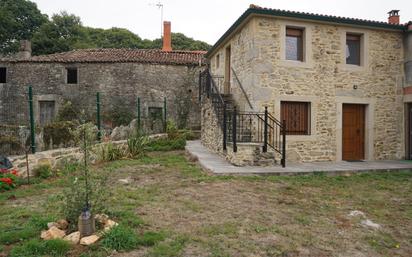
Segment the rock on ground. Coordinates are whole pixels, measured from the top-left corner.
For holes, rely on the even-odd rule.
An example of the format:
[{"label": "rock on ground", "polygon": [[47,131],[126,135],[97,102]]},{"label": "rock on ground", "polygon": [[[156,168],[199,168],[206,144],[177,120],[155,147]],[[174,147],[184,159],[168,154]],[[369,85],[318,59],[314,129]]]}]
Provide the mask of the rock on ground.
[{"label": "rock on ground", "polygon": [[41,232],[41,238],[45,240],[56,239],[62,239],[65,235],[65,231],[61,230],[54,226],[49,229],[49,230]]},{"label": "rock on ground", "polygon": [[78,244],[80,240],[80,233],[81,232],[78,231],[74,232],[64,237],[63,239],[70,242],[74,244]]},{"label": "rock on ground", "polygon": [[82,245],[88,246],[89,245],[93,244],[99,240],[100,238],[100,237],[96,235],[93,235],[89,236],[81,238],[80,243]]}]

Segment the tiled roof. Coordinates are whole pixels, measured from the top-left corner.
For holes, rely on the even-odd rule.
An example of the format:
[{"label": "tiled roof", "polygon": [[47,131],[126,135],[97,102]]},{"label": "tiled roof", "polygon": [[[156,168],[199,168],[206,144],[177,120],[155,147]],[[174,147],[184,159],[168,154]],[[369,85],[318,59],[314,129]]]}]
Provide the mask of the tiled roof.
[{"label": "tiled roof", "polygon": [[257,5],[251,4],[249,8],[249,9],[260,10],[264,10],[274,12],[281,13],[285,14],[282,16],[288,16],[292,17],[298,15],[296,16],[305,17],[303,16],[310,17],[308,16],[317,17],[322,17],[326,18],[333,19],[337,22],[349,21],[360,22],[379,24],[388,25],[392,25],[402,27],[406,26],[408,24],[393,24],[388,22],[369,20],[365,19],[353,18],[338,16],[320,14],[305,12],[292,11],[286,10],[269,8],[261,7]]},{"label": "tiled roof", "polygon": [[34,56],[28,59],[4,58],[0,60],[14,62],[38,62],[42,63],[46,62],[69,63],[114,63],[129,62],[144,63],[159,64],[182,65],[193,65],[206,64],[205,51],[172,51],[168,52],[156,49],[80,49],[71,51],[46,55]]},{"label": "tiled roof", "polygon": [[386,22],[352,18],[342,17],[329,15],[325,15],[303,12],[299,12],[276,9],[266,8],[251,4],[249,7],[235,22],[221,37],[209,51],[206,55],[208,58],[225,40],[231,36],[233,32],[237,30],[250,15],[261,15],[277,17],[282,17],[306,20],[310,20],[319,22],[341,24],[351,26],[357,26],[373,28],[380,29],[386,29],[400,31],[408,31],[408,26],[411,22],[404,24],[393,24]]}]

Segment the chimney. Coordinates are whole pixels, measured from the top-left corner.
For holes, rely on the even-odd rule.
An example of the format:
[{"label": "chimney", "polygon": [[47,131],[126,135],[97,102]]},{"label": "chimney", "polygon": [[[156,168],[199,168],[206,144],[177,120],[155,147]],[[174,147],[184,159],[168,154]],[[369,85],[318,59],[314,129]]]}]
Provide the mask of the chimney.
[{"label": "chimney", "polygon": [[164,21],[164,25],[163,34],[164,32],[163,39],[163,46],[162,51],[172,51],[171,38],[171,22],[169,21]]},{"label": "chimney", "polygon": [[400,21],[399,10],[390,10],[392,11],[388,12],[389,16],[388,19],[388,23],[393,24],[400,24]]},{"label": "chimney", "polygon": [[25,59],[29,59],[31,56],[32,51],[31,48],[31,42],[28,40],[21,40],[20,42],[20,46],[18,54],[18,58]]}]

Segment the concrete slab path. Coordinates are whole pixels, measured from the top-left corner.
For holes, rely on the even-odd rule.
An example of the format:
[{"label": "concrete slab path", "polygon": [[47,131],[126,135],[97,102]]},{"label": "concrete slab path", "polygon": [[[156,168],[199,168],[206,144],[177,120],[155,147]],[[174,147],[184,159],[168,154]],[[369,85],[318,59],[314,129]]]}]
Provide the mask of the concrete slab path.
[{"label": "concrete slab path", "polygon": [[194,141],[188,141],[186,147],[186,151],[191,155],[197,158],[202,168],[207,171],[219,175],[229,175],[236,174],[240,175],[261,174],[286,175],[292,175],[309,174],[321,172],[325,172],[329,174],[342,174],[359,172],[376,171],[412,170],[412,161],[401,160],[397,161],[374,161],[352,162],[340,161],[342,162],[327,162],[305,163],[287,163],[285,168],[278,166],[258,167],[260,166],[248,166],[240,167],[232,165],[221,156],[208,150],[208,149],[201,144],[199,140]]}]

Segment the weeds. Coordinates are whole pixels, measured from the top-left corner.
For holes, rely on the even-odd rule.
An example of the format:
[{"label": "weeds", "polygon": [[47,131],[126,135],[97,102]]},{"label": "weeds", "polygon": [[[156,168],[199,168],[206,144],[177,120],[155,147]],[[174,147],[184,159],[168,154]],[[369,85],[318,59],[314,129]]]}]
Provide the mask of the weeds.
[{"label": "weeds", "polygon": [[65,256],[70,249],[69,242],[59,239],[50,240],[42,241],[35,239],[24,243],[12,249],[11,254],[10,252],[10,257],[21,257],[25,256],[38,257],[48,256],[55,257]]}]

